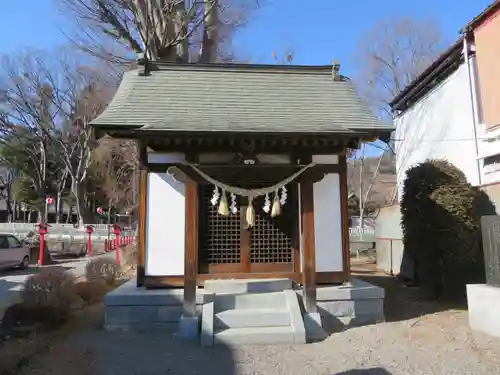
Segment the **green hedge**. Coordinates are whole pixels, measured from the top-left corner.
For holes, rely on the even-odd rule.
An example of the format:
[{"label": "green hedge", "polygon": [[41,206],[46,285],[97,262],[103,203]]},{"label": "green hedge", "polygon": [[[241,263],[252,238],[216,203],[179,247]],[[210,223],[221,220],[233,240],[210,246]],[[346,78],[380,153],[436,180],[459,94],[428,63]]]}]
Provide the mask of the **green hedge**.
[{"label": "green hedge", "polygon": [[471,185],[460,170],[445,160],[429,160],[408,170],[404,184],[401,205],[404,250],[409,258],[413,260],[418,283],[434,298],[456,299],[465,296],[465,284],[473,282],[482,282],[484,278],[484,257],[481,244],[480,219],[482,215],[495,214],[495,208],[485,193]]}]

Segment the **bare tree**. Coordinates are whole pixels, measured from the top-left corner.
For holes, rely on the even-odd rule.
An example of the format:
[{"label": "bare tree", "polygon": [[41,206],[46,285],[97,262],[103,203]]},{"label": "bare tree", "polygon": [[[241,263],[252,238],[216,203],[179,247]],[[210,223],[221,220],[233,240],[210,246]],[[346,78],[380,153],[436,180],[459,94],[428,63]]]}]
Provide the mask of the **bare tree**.
[{"label": "bare tree", "polygon": [[[45,200],[50,179],[49,168],[50,153],[54,151],[50,146],[49,138],[53,136],[53,131],[56,127],[61,115],[59,108],[64,108],[63,103],[54,103],[52,99],[54,97],[53,86],[49,77],[54,66],[43,64],[38,54],[31,53],[16,57],[3,59],[2,64],[1,84],[2,88],[2,105],[0,109],[0,133],[5,148],[14,151],[12,155],[14,160],[21,157],[23,159],[21,171],[28,180],[32,188],[41,201]],[[46,216],[46,207],[38,201],[39,220],[44,220]]]},{"label": "bare tree", "polygon": [[411,17],[392,17],[377,24],[365,32],[357,44],[354,59],[357,65],[356,70],[355,81],[362,97],[385,119],[391,119],[391,115],[389,105],[390,101],[423,72],[444,50],[445,42],[438,24],[431,19],[422,19]]},{"label": "bare tree", "polygon": [[[365,32],[357,44],[354,57],[356,65],[355,83],[361,96],[372,109],[377,112],[383,121],[392,122],[392,116],[389,104],[393,98],[422,73],[443,51],[445,42],[438,24],[430,19],[422,19],[411,17],[397,17],[384,20]],[[374,190],[374,184],[380,184],[377,177],[379,170],[367,172],[365,164],[366,153],[364,150],[354,155],[351,165],[357,172],[356,182],[357,190],[361,189],[362,193],[356,190],[355,195],[359,194],[360,216],[362,217],[366,211],[366,205],[373,200],[370,195],[376,190],[388,191],[387,187],[378,187]],[[394,158],[392,145],[381,145],[373,142],[372,146],[383,149],[379,161],[383,158]],[[392,187],[388,203],[392,203],[395,199],[396,187]]]},{"label": "bare tree", "polygon": [[99,145],[94,151],[93,156],[95,167],[95,172],[101,188],[108,201],[108,207],[112,206],[122,211],[135,212],[137,208],[139,160],[137,153],[137,147],[134,141],[129,140],[115,139],[108,137],[104,137],[99,140]]},{"label": "bare tree", "polygon": [[[3,70],[0,74],[3,91],[3,100],[0,109],[0,133],[4,146],[12,150],[11,156],[12,162],[19,162],[23,180],[23,191],[27,191],[26,184],[30,185],[37,198],[33,201],[39,209],[39,220],[46,221],[47,207],[44,202],[49,192],[65,187],[67,177],[71,179],[71,192],[74,196],[80,224],[83,224],[82,208],[84,203],[85,195],[81,188],[85,181],[92,149],[92,133],[88,124],[104,107],[110,96],[105,99],[103,93],[111,87],[102,75],[98,76],[84,66],[80,66],[78,56],[68,57],[58,53],[59,58],[53,59],[50,54],[43,57],[35,52],[18,57],[4,59]],[[57,190],[58,198],[61,198],[60,190]]]},{"label": "bare tree", "polygon": [[71,192],[73,196],[77,215],[79,219],[78,225],[81,227],[92,218],[85,208],[89,206],[86,201],[88,193],[85,189],[93,150],[96,145],[94,141],[92,128],[89,123],[102,112],[114,93],[114,87],[106,84],[103,76],[93,69],[85,67],[79,67],[76,73],[67,67],[65,75],[72,82],[71,93],[69,97],[72,111],[68,114],[66,126],[62,128],[58,137],[53,137],[52,140],[60,154],[60,159],[65,166],[68,176],[71,180]]},{"label": "bare tree", "polygon": [[135,59],[135,55],[142,54],[151,60],[157,60],[185,62],[191,61],[212,62],[219,58],[230,57],[230,43],[233,32],[244,24],[249,14],[258,3],[249,0],[59,0],[67,14],[80,25],[79,32],[84,37],[74,41],[89,53],[115,63],[125,63]]},{"label": "bare tree", "polygon": [[289,65],[293,64],[294,56],[294,52],[291,46],[286,46],[282,52],[280,52],[277,50],[273,51],[273,53],[272,57],[275,62],[280,65]]}]

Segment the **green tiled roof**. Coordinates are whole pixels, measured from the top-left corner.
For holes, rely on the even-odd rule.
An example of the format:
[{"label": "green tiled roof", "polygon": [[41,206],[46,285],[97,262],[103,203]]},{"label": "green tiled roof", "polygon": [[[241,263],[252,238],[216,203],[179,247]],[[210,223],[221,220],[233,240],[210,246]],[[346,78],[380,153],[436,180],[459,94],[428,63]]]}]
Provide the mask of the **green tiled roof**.
[{"label": "green tiled roof", "polygon": [[332,79],[332,66],[316,67],[241,65],[189,65],[161,64],[147,76],[139,76],[139,70],[126,72],[114,98],[108,107],[91,125],[98,127],[140,127],[144,130],[178,131],[185,132],[243,132],[296,133],[342,133],[385,132],[392,131],[392,126],[382,123],[364,104],[357,95],[351,81],[343,76],[339,82]]}]

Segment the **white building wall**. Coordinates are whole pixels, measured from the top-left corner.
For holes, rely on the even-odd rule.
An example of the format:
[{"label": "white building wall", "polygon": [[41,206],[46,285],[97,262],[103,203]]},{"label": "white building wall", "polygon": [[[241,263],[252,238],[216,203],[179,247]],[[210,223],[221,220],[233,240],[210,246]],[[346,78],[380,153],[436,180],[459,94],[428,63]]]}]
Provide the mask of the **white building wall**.
[{"label": "white building wall", "polygon": [[326,174],[322,180],[315,183],[313,188],[314,206],[315,244],[316,272],[330,272],[343,271],[342,250],[342,241],[341,218],[339,173]]},{"label": "white building wall", "polygon": [[401,114],[395,120],[395,144],[398,192],[401,199],[402,187],[408,169],[415,165],[428,159],[446,159],[464,172],[469,182],[475,185],[479,184],[477,157],[475,149],[475,145],[473,113],[470,99],[469,82],[466,64],[462,64],[454,73],[417,103]]},{"label": "white building wall", "polygon": [[166,173],[148,173],[146,234],[146,257],[145,274],[149,276],[180,276],[184,274],[185,201],[184,188],[184,184],[176,181],[172,177]]},{"label": "white building wall", "polygon": [[[180,276],[184,275],[185,206],[184,183],[175,181],[168,173],[148,173],[146,236],[146,260],[145,273],[149,276]],[[317,272],[334,272],[343,270],[340,195],[340,188],[339,173],[327,174],[321,181],[314,183],[314,203],[316,266]],[[182,162],[182,155],[157,155],[151,154],[148,159],[154,163],[165,162],[168,158],[169,162]],[[338,164],[338,157],[334,155],[327,157],[319,157],[315,155],[315,162]]]}]

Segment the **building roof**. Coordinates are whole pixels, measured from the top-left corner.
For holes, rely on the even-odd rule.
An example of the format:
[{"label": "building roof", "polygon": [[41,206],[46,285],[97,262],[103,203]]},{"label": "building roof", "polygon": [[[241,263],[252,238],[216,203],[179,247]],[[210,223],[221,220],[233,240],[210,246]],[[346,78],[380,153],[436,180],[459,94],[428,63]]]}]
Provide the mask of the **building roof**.
[{"label": "building roof", "polygon": [[125,74],[114,98],[106,110],[92,122],[93,126],[101,129],[126,128],[151,131],[188,132],[216,132],[317,133],[333,133],[356,134],[365,132],[386,133],[393,130],[392,126],[381,122],[365,105],[358,96],[350,79],[340,76],[340,80],[333,80],[332,66],[284,66],[225,64],[201,65],[187,64],[156,64],[149,75],[140,75],[140,70],[129,71]]},{"label": "building roof", "polygon": [[393,111],[404,110],[419,98],[427,92],[431,90],[436,82],[435,78],[444,74],[449,74],[454,70],[449,68],[455,66],[462,59],[461,52],[463,40],[466,33],[472,31],[483,24],[491,16],[500,10],[500,0],[496,0],[483,11],[460,30],[463,35],[449,48],[445,51],[423,72],[400,93],[394,97],[390,104]]},{"label": "building roof", "polygon": [[398,111],[407,109],[416,101],[432,89],[439,80],[438,78],[442,78],[453,71],[453,69],[462,58],[462,50],[463,38],[461,37],[450,47],[445,51],[426,69],[402,91],[391,100],[390,104],[392,111]]},{"label": "building roof", "polygon": [[496,0],[491,4],[482,12],[477,16],[472,19],[469,23],[460,30],[463,33],[474,30],[476,28],[482,25],[484,21],[488,20],[488,18],[498,11],[500,10],[500,0]]}]

